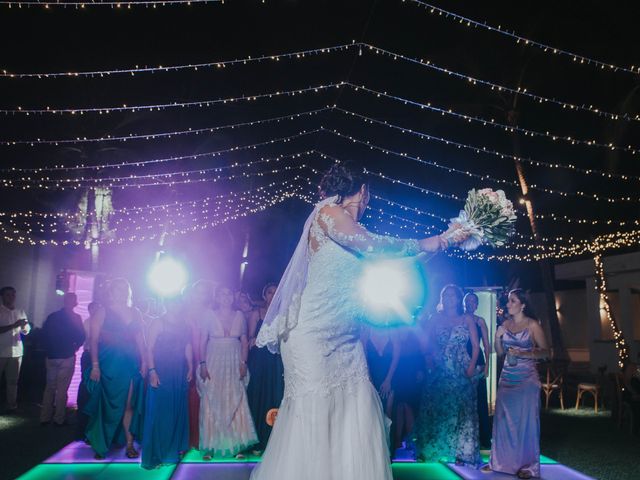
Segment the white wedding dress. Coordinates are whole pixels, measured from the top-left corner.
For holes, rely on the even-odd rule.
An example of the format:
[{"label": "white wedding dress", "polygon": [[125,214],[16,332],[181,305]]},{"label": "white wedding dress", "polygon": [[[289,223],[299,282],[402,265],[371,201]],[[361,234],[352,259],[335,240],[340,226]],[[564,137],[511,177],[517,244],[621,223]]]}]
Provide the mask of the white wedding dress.
[{"label": "white wedding dress", "polygon": [[385,416],[377,393],[370,382],[365,356],[359,338],[359,329],[363,313],[356,295],[363,255],[379,252],[396,256],[417,254],[420,249],[416,240],[402,240],[372,234],[356,223],[346,210],[334,203],[323,207],[315,217],[309,231],[309,259],[306,286],[302,292],[297,323],[279,343],[285,370],[285,393],[275,424],[261,462],[252,473],[251,480],[392,480],[387,439],[389,422]]}]

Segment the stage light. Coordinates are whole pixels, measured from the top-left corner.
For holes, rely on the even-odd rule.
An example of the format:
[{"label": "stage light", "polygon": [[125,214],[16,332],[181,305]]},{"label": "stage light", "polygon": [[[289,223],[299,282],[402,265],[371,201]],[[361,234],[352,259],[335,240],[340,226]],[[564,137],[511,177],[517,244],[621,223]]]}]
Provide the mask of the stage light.
[{"label": "stage light", "polygon": [[365,309],[368,322],[377,325],[388,325],[413,323],[414,315],[423,303],[425,290],[425,283],[420,266],[415,260],[407,259],[388,259],[368,262],[365,264],[359,284],[359,293]]},{"label": "stage light", "polygon": [[153,291],[160,296],[165,297],[176,295],[183,289],[187,282],[188,275],[186,270],[182,264],[170,257],[165,256],[156,261],[151,268],[147,276],[148,284]]}]

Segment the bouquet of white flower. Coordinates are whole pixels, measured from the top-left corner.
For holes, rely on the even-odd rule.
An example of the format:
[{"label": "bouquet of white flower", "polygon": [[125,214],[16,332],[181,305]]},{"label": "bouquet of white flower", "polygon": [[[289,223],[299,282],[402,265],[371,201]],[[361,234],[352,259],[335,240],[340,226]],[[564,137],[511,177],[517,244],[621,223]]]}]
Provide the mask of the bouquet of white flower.
[{"label": "bouquet of white flower", "polygon": [[[494,191],[489,188],[478,190],[473,189],[469,191],[464,208],[456,218],[452,218],[448,230],[442,235],[451,243],[459,243],[458,247],[466,251],[474,250],[483,244],[494,247],[504,245],[510,236],[514,235],[516,216],[512,202],[506,198],[504,191],[500,190]],[[455,241],[458,239],[465,239],[461,242]]]}]

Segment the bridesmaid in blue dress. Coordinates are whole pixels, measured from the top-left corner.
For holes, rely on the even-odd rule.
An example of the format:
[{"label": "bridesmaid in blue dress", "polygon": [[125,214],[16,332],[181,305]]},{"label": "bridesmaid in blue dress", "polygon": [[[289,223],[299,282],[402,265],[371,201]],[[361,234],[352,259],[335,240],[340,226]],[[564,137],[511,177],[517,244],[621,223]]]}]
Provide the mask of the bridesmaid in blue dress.
[{"label": "bridesmaid in blue dress", "polygon": [[[419,417],[416,429],[416,444],[418,451],[418,459],[424,461],[446,461],[478,468],[480,461],[478,429],[476,363],[479,352],[477,329],[473,318],[463,314],[462,301],[463,297],[461,289],[454,285],[446,285],[441,292],[439,310],[429,321],[421,340],[427,353],[427,364],[431,366],[431,372],[427,373]],[[471,356],[467,351],[467,343],[470,339],[472,347]]]},{"label": "bridesmaid in blue dress", "polygon": [[249,343],[250,349],[248,359],[248,366],[250,378],[247,390],[247,395],[249,406],[254,422],[259,442],[254,448],[254,454],[260,454],[265,449],[272,430],[271,426],[266,423],[266,415],[272,409],[279,408],[283,398],[284,390],[284,370],[281,355],[271,353],[267,348],[259,348],[255,346],[256,338],[262,325],[263,319],[274,295],[277,287],[276,283],[268,283],[263,287],[262,296],[265,304],[253,311],[248,323]]},{"label": "bridesmaid in blue dress", "polygon": [[137,458],[139,454],[134,445],[133,440],[141,431],[143,416],[144,385],[143,378],[146,374],[146,350],[144,339],[141,314],[136,308],[131,307],[131,288],[126,279],[119,278],[111,281],[108,290],[108,306],[99,308],[92,320],[90,330],[92,369],[84,371],[90,396],[83,412],[90,417],[85,436],[96,453],[96,459],[104,459],[112,444],[121,444],[126,442],[126,457]]},{"label": "bridesmaid in blue dress", "polygon": [[168,464],[177,464],[182,453],[189,449],[189,423],[188,390],[193,371],[192,358],[191,332],[184,319],[185,314],[181,299],[173,298],[166,301],[166,314],[153,322],[148,337],[148,369],[149,386],[147,393],[141,467],[149,469]]},{"label": "bridesmaid in blue dress", "polygon": [[496,331],[495,346],[497,354],[506,356],[499,382],[493,426],[493,437],[490,464],[482,469],[486,471],[490,470],[515,475],[524,479],[540,476],[540,383],[535,360],[547,357],[548,345],[542,328],[534,316],[525,292],[521,288],[510,291],[507,308],[511,318],[505,321]]}]

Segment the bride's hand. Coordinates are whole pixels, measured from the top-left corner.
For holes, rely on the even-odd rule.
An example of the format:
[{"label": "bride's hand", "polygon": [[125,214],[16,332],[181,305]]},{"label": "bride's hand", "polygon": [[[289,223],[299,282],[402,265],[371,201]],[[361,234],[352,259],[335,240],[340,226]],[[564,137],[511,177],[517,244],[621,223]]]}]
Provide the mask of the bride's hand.
[{"label": "bride's hand", "polygon": [[458,245],[467,240],[471,236],[470,232],[459,224],[454,222],[450,227],[442,236],[448,239],[448,241],[452,244]]},{"label": "bride's hand", "polygon": [[437,252],[446,249],[448,245],[447,241],[441,235],[426,238],[419,241],[420,249],[425,252]]}]

